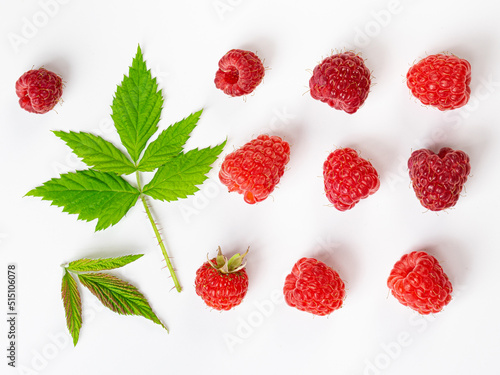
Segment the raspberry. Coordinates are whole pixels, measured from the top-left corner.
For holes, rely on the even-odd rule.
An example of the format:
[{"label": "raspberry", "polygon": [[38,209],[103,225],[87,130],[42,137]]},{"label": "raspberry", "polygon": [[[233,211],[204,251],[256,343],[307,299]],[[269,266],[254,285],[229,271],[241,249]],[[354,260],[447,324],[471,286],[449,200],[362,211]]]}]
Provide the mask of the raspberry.
[{"label": "raspberry", "polygon": [[426,149],[421,149],[413,152],[408,161],[409,173],[413,188],[417,197],[423,206],[432,211],[439,211],[452,207],[457,203],[460,194],[469,174],[471,169],[468,156],[465,152],[458,150],[455,151],[448,147],[444,147],[436,154],[430,150]]},{"label": "raspberry", "polygon": [[291,273],[286,277],[283,291],[286,303],[290,306],[306,312],[321,316],[327,315],[338,309],[342,306],[345,295],[345,285],[338,273],[329,267],[324,263],[313,258],[300,258],[293,267]]},{"label": "raspberry", "polygon": [[16,82],[16,93],[19,98],[20,106],[28,112],[42,114],[52,110],[59,101],[62,95],[63,84],[61,77],[54,73],[43,68],[35,70],[30,70],[23,74]]},{"label": "raspberry", "polygon": [[413,309],[422,314],[436,313],[442,310],[451,300],[452,287],[451,283],[436,259],[432,256],[422,251],[416,251],[403,255],[401,259],[395,264],[388,279],[387,284],[393,295],[400,303]]},{"label": "raspberry", "polygon": [[471,67],[468,61],[452,55],[437,54],[428,56],[417,63],[410,68],[407,74],[407,85],[410,89],[413,95],[421,101],[424,105],[428,105],[436,107],[441,111],[459,108],[465,105],[469,100],[471,91],[469,86],[471,79]]},{"label": "raspberry", "polygon": [[277,136],[261,135],[250,141],[240,148],[227,155],[222,164],[219,174],[220,181],[228,187],[229,192],[235,191],[243,195],[245,202],[252,204],[262,201],[268,197],[279,182],[284,173],[285,165],[289,162],[290,148],[288,143]]},{"label": "raspberry", "polygon": [[226,94],[234,97],[249,94],[254,91],[256,87],[260,84],[264,76],[265,70],[262,62],[257,55],[252,52],[239,49],[232,49],[223,56],[218,63],[219,68],[215,76],[215,86]]},{"label": "raspberry", "polygon": [[368,95],[371,83],[370,72],[365,65],[363,59],[352,52],[344,52],[327,57],[318,65],[314,68],[313,75],[309,80],[310,93],[313,98],[326,103],[338,110],[343,110],[347,113],[352,114],[356,112],[365,101]]},{"label": "raspberry", "polygon": [[243,260],[248,252],[248,250],[242,255],[236,254],[228,260],[222,253],[219,246],[217,257],[207,261],[196,271],[195,286],[196,294],[200,296],[208,306],[218,310],[229,310],[241,303],[247,292],[248,288],[248,276],[245,270]]},{"label": "raspberry", "polygon": [[345,211],[350,209],[361,200],[376,192],[379,188],[380,182],[377,171],[370,162],[358,156],[357,152],[350,148],[339,148],[331,153],[328,157],[323,166],[324,186],[325,192],[328,199],[338,210]]}]

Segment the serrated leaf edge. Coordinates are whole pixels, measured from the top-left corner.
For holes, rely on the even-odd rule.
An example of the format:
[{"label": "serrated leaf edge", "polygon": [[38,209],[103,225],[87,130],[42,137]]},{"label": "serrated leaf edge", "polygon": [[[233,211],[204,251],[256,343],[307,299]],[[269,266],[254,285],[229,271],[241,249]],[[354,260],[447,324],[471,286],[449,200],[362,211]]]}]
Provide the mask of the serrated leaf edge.
[{"label": "serrated leaf edge", "polygon": [[[212,168],[212,164],[216,161],[223,149],[227,141],[222,142],[224,143],[211,147],[207,147],[200,149],[196,148],[180,154],[176,157],[172,158],[172,162],[178,157],[186,157],[191,153],[210,151],[214,151],[214,154],[207,154],[202,162],[198,161],[198,163],[189,168],[195,168],[202,164],[208,159],[212,162],[202,165],[206,170],[203,174],[201,181],[190,186],[191,191],[187,192],[177,193],[174,198],[170,199],[163,198],[161,194],[154,193],[155,191],[168,190],[161,185],[165,184],[166,178],[162,178],[162,175],[168,172],[169,163],[165,164],[163,167],[159,168],[149,183],[145,185],[142,191],[145,194],[150,196],[155,199],[171,202],[179,199],[183,199],[195,193],[199,190],[199,186],[203,184],[208,177],[207,175]],[[191,174],[200,174],[200,172],[194,172],[182,171],[182,173],[178,172],[174,175],[181,176],[185,176]]]},{"label": "serrated leaf edge", "polygon": [[[140,45],[138,45],[137,52],[129,69],[128,76],[124,75],[121,83],[117,86],[111,107],[112,111],[112,118],[121,141],[134,163],[138,162],[143,151],[152,135],[156,133],[158,129],[158,123],[160,119],[164,100],[162,90],[158,88],[156,77],[153,77],[150,69],[148,69],[141,50]],[[150,103],[151,110],[147,114],[147,118],[144,124],[149,124],[145,132],[139,138],[138,128],[139,118],[137,108],[131,106],[127,101],[131,98],[127,95],[129,88],[125,87],[131,83],[135,85],[134,76],[135,71],[139,72],[139,69],[144,71],[148,75],[147,79],[152,81],[152,86],[150,92],[143,90],[140,92],[155,100]],[[121,120],[117,112],[124,114],[129,124],[133,124],[131,128],[124,126],[117,126],[117,121],[119,124]],[[115,104],[121,106],[123,111],[114,109]],[[129,136],[135,133],[135,138]],[[156,116],[151,120],[153,115]]]},{"label": "serrated leaf edge", "polygon": [[[73,152],[79,158],[90,168],[104,172],[113,172],[119,175],[124,174],[129,174],[134,173],[137,169],[127,154],[123,152],[112,143],[98,135],[87,132],[79,132],[71,131],[67,132],[63,131],[53,131],[54,134],[63,141]],[[120,165],[118,168],[105,167],[102,161],[98,163],[92,162],[88,156],[85,156],[79,152],[73,147],[72,143],[78,143],[81,147],[85,147],[93,151],[94,157],[97,155],[103,155],[108,158],[107,163],[114,162]],[[92,147],[82,142],[80,137],[86,137],[87,140],[95,144],[99,141],[102,141],[107,153],[102,151],[102,147],[100,148]],[[68,139],[70,138],[68,137],[77,138],[77,141]],[[119,154],[119,158],[115,157]]]},{"label": "serrated leaf edge", "polygon": [[[124,315],[135,315],[142,316],[162,326],[168,332],[167,328],[160,320],[153,311],[146,297],[133,285],[115,276],[105,273],[84,273],[78,275],[80,283],[99,299],[104,306],[116,313]],[[129,294],[131,292],[136,295],[128,298],[115,292],[105,284],[98,282],[104,280],[117,284],[118,289],[126,289]],[[133,303],[142,302],[142,306]]]},{"label": "serrated leaf edge", "polygon": [[120,268],[135,261],[143,256],[145,254],[132,254],[118,257],[104,258],[96,258],[92,259],[88,258],[84,258],[70,262],[66,267],[69,271],[74,272],[91,272],[109,270]]},{"label": "serrated leaf edge", "polygon": [[[141,159],[138,164],[137,169],[143,172],[151,172],[167,163],[172,158],[176,156],[183,151],[183,147],[189,138],[192,132],[196,127],[199,120],[203,112],[203,108],[178,121],[161,131],[157,138],[148,144]],[[161,157],[155,156],[158,152],[154,148],[160,149],[160,146],[156,146],[159,142],[163,142],[165,137],[169,135],[171,136],[170,132],[174,133],[178,130],[175,129],[182,125],[190,131],[181,131],[176,137],[172,137],[169,141],[170,145],[167,144],[162,146],[161,149],[167,148],[167,147],[176,149],[164,153]],[[174,141],[180,137],[180,141]]]},{"label": "serrated leaf edge", "polygon": [[[81,298],[76,281],[71,274],[65,268],[63,276],[61,291],[61,295],[65,312],[66,322],[67,327],[73,339],[73,344],[75,347],[79,339],[79,335],[82,324],[82,309]],[[72,300],[76,300],[76,306],[73,306]]]},{"label": "serrated leaf edge", "polygon": [[[53,178],[26,193],[25,196],[41,197],[44,201],[50,201],[52,206],[62,207],[64,212],[70,214],[77,214],[79,220],[90,222],[97,219],[96,231],[105,229],[118,223],[136,203],[140,193],[138,189],[133,186],[127,181],[115,173],[97,171],[92,169],[80,170],[63,174],[56,178]],[[47,190],[52,193],[71,190],[60,182],[68,183],[82,184],[78,181],[75,181],[74,178],[79,175],[84,175],[89,181],[93,179],[108,186],[108,181],[95,177],[101,175],[110,178],[120,185],[129,187],[131,190],[109,190],[81,189],[82,192],[98,194],[103,192],[108,193],[114,193],[114,195],[108,198],[106,202],[109,202],[117,193],[130,194],[127,203],[129,204],[125,212],[120,212],[120,216],[118,220],[109,220],[111,210],[106,210],[103,215],[92,217],[84,217],[90,213],[83,215],[80,209],[77,211],[68,204],[64,204],[60,202],[56,203],[54,198],[48,198],[44,192],[52,184],[56,184],[59,188],[64,187],[64,189],[54,190]],[[113,210],[115,216],[117,210]],[[133,197],[133,200],[129,200]],[[74,201],[71,203],[74,205]]]}]

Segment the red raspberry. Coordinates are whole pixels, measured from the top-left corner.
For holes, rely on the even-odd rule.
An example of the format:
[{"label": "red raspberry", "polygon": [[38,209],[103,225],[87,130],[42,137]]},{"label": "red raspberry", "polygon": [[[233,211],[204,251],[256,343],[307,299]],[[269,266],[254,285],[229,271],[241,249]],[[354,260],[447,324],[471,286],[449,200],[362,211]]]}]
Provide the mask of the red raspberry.
[{"label": "red raspberry", "polygon": [[277,136],[260,135],[240,148],[227,155],[222,164],[219,174],[220,181],[228,187],[229,192],[235,191],[244,195],[245,202],[252,204],[262,201],[268,197],[279,182],[284,173],[285,165],[289,162],[290,148],[288,143]]},{"label": "red raspberry", "polygon": [[403,255],[401,259],[395,264],[388,279],[387,284],[393,295],[400,303],[413,309],[422,314],[436,313],[442,310],[451,300],[452,287],[451,283],[436,259],[432,256],[422,251],[416,251]]},{"label": "red raspberry", "polygon": [[361,200],[376,192],[379,188],[380,182],[377,171],[370,162],[358,156],[357,152],[350,148],[339,148],[331,153],[328,157],[323,166],[324,186],[326,195],[329,201],[340,211],[345,211],[350,209]]},{"label": "red raspberry", "polygon": [[208,306],[218,310],[229,310],[241,303],[247,292],[248,288],[248,278],[243,260],[248,252],[248,250],[242,255],[236,254],[228,260],[222,253],[219,246],[217,257],[204,263],[196,272],[195,285],[196,292],[204,301]]},{"label": "red raspberry", "polygon": [[371,83],[370,72],[365,65],[363,59],[352,52],[343,52],[345,53],[336,54],[326,58],[318,65],[314,68],[313,75],[309,80],[310,93],[313,98],[326,103],[338,110],[343,110],[347,113],[352,114],[356,112],[365,101],[368,95]]},{"label": "red raspberry", "polygon": [[444,147],[436,154],[430,150],[426,149],[421,149],[413,152],[408,161],[409,173],[413,188],[417,197],[423,206],[432,211],[439,211],[452,207],[457,203],[460,194],[469,174],[471,169],[468,155],[464,152],[459,150],[455,151],[448,147]]},{"label": "red raspberry", "polygon": [[417,98],[425,105],[430,105],[436,107],[441,111],[459,108],[465,105],[469,100],[471,91],[469,86],[471,79],[471,67],[468,61],[452,55],[437,54],[428,56],[417,63],[410,68],[407,74],[407,85],[410,89],[413,95]]},{"label": "red raspberry", "polygon": [[27,71],[16,81],[16,93],[19,98],[20,106],[28,112],[42,114],[47,112],[54,108],[61,98],[63,86],[62,79],[56,74],[41,67],[40,69]]},{"label": "red raspberry", "polygon": [[291,273],[286,277],[283,291],[286,303],[290,306],[299,310],[322,316],[327,315],[338,309],[342,306],[345,295],[345,285],[338,273],[329,267],[324,263],[313,258],[301,258],[293,267]]},{"label": "red raspberry", "polygon": [[226,94],[234,97],[249,94],[260,84],[264,76],[265,70],[262,62],[257,55],[252,52],[239,49],[232,49],[223,56],[219,62],[219,69],[216,73],[214,82],[217,88],[222,90]]}]

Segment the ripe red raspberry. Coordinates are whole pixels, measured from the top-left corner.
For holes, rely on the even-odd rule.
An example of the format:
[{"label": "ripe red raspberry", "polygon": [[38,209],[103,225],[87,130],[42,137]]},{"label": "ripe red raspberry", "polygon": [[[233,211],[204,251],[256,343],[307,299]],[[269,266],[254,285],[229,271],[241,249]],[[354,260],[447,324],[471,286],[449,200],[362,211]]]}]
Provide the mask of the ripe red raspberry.
[{"label": "ripe red raspberry", "polygon": [[340,211],[345,211],[350,209],[361,200],[376,192],[379,188],[380,182],[377,171],[370,162],[358,156],[357,152],[350,148],[339,148],[331,153],[328,157],[323,166],[324,186],[326,195],[329,201]]},{"label": "ripe red raspberry", "polygon": [[227,155],[222,164],[219,174],[220,181],[228,187],[229,192],[235,191],[244,195],[245,202],[252,204],[262,201],[268,197],[279,182],[284,173],[285,167],[289,160],[290,154],[290,148],[288,143],[277,136],[260,135],[240,148]]},{"label": "ripe red raspberry", "polygon": [[400,303],[413,309],[422,314],[436,313],[442,310],[451,300],[452,287],[451,283],[436,259],[432,256],[422,251],[416,251],[403,255],[401,259],[395,264],[388,279],[387,284],[393,295]]},{"label": "ripe red raspberry", "polygon": [[436,107],[441,111],[459,108],[465,105],[469,100],[471,91],[469,86],[471,79],[471,67],[468,61],[452,55],[437,54],[426,57],[411,67],[407,74],[407,85],[410,89],[413,95],[417,98],[425,105],[430,105]]},{"label": "ripe red raspberry", "polygon": [[421,149],[413,152],[408,161],[409,173],[413,188],[417,197],[423,206],[432,211],[439,211],[452,207],[457,203],[460,194],[469,174],[471,169],[468,156],[465,152],[458,150],[454,150],[448,147],[443,147],[437,155],[433,151],[426,149]]},{"label": "ripe red raspberry", "polygon": [[242,255],[236,254],[228,260],[222,253],[219,246],[217,257],[207,261],[196,271],[195,286],[196,294],[200,296],[208,306],[218,310],[229,310],[241,303],[247,292],[248,288],[248,276],[244,268],[246,263],[243,263],[243,259],[247,255],[248,250]]},{"label": "ripe red raspberry", "polygon": [[301,258],[294,265],[290,274],[286,277],[283,291],[286,303],[290,306],[306,312],[321,316],[327,315],[338,309],[342,306],[345,296],[345,285],[338,273],[329,267],[324,263],[313,258]]},{"label": "ripe red raspberry", "polygon": [[310,93],[313,98],[326,103],[338,110],[343,110],[347,113],[352,114],[356,112],[365,101],[368,95],[371,83],[370,72],[365,65],[364,60],[359,56],[351,52],[344,52],[327,57],[318,65],[314,68],[313,75],[309,80]]},{"label": "ripe red raspberry", "polygon": [[43,68],[35,70],[30,70],[23,74],[16,82],[16,93],[19,98],[20,106],[28,112],[42,114],[47,112],[54,108],[59,101],[62,95],[63,84],[61,77],[54,73]]},{"label": "ripe red raspberry", "polygon": [[214,82],[217,88],[222,90],[226,94],[234,97],[249,94],[260,84],[264,76],[265,70],[262,62],[256,54],[252,52],[239,49],[232,49],[223,56],[219,62],[219,68],[216,73]]}]

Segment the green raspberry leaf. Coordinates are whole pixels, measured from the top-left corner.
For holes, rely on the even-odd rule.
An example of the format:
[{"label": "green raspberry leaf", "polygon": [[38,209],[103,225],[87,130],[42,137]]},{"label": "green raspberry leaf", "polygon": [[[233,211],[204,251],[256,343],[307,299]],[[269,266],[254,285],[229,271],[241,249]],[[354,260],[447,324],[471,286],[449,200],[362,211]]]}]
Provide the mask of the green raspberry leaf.
[{"label": "green raspberry leaf", "polygon": [[123,256],[115,258],[111,258],[89,259],[85,258],[70,262],[67,267],[67,269],[73,272],[87,272],[109,270],[119,268],[124,266],[138,259],[144,255],[139,253],[138,255],[131,255]]},{"label": "green raspberry leaf", "polygon": [[143,171],[152,171],[162,166],[166,163],[173,157],[177,156],[181,152],[191,133],[195,128],[203,110],[201,110],[192,114],[180,121],[170,126],[161,132],[157,139],[149,144],[145,151],[143,156],[138,165],[138,170]]},{"label": "green raspberry leaf", "polygon": [[167,329],[152,310],[147,300],[143,295],[136,287],[112,275],[101,273],[90,273],[86,274],[78,274],[79,281],[87,288],[107,307],[118,314],[127,315],[135,315],[142,316]]},{"label": "green raspberry leaf", "polygon": [[224,148],[226,141],[214,147],[209,147],[201,149],[193,149],[186,153],[181,153],[177,156],[171,159],[163,166],[158,169],[153,178],[143,189],[144,194],[163,201],[174,201],[180,198],[185,198],[199,190],[197,185],[201,185],[207,178],[206,174],[211,170],[211,166],[215,161]]},{"label": "green raspberry leaf", "polygon": [[122,178],[116,174],[91,170],[84,170],[64,174],[57,178],[51,179],[40,186],[30,191],[25,195],[39,197],[45,200],[52,201],[52,205],[64,207],[63,211],[72,214],[79,214],[78,219],[88,221],[98,219],[95,231],[104,229],[119,222],[128,211],[136,202],[139,196],[139,191]]},{"label": "green raspberry leaf", "polygon": [[74,346],[76,346],[79,338],[79,334],[82,324],[82,306],[80,294],[75,280],[69,272],[65,270],[63,275],[61,293],[66,317],[67,327],[73,339]]},{"label": "green raspberry leaf", "polygon": [[104,172],[113,172],[119,174],[130,174],[136,171],[134,164],[128,159],[126,155],[111,143],[98,136],[89,133],[72,131],[68,133],[61,131],[54,131],[54,134],[63,140],[73,151],[80,158],[89,166],[97,170]]},{"label": "green raspberry leaf", "polygon": [[112,105],[112,118],[122,143],[125,147],[130,155],[134,164],[138,161],[141,153],[152,135],[157,131],[157,125],[160,118],[163,102],[162,92],[158,89],[156,78],[152,78],[151,71],[147,69],[140,47],[138,46],[137,53],[129,70],[129,75],[124,77],[122,82],[117,88]]}]

